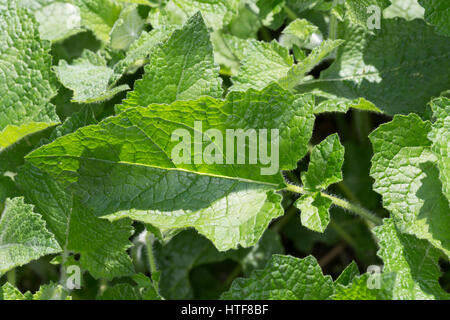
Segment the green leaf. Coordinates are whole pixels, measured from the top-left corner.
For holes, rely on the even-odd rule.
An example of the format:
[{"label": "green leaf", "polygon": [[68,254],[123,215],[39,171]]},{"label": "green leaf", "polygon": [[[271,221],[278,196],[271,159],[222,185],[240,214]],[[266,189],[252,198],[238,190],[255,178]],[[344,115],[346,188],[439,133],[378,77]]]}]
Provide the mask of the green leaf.
[{"label": "green leaf", "polygon": [[0,288],[0,301],[5,300],[26,300],[25,296],[16,288],[8,282],[1,287]]},{"label": "green leaf", "polygon": [[301,83],[305,75],[317,64],[338,46],[343,42],[339,40],[334,41],[328,40],[321,43],[321,45],[313,49],[310,55],[296,64],[286,48],[282,46],[275,41],[269,43],[255,40],[247,40],[241,61],[241,66],[237,75],[232,78],[233,86],[229,89],[232,91],[243,91],[249,88],[260,89],[264,88],[272,82],[278,82],[283,87],[287,89],[292,89],[296,86]]},{"label": "green leaf", "polygon": [[167,41],[176,27],[172,26],[163,26],[151,30],[150,32],[143,31],[138,39],[132,43],[126,53],[126,56],[114,66],[115,75],[115,79],[121,77],[123,73],[133,73],[140,67],[147,62],[149,56],[153,49],[159,44]]},{"label": "green leaf", "polygon": [[299,259],[291,256],[273,255],[266,267],[262,270],[257,270],[253,272],[249,278],[243,279],[241,278],[234,281],[229,291],[225,292],[221,298],[227,300],[278,300],[312,300],[329,299],[332,295],[334,290],[332,280],[330,276],[324,276],[320,267],[314,257],[310,256],[303,259]]},{"label": "green leaf", "polygon": [[16,288],[14,286],[7,282],[0,289],[0,301],[3,300],[70,300],[72,299],[68,292],[63,287],[52,282],[48,284],[41,286],[39,290],[34,294],[27,292],[23,294]]},{"label": "green leaf", "polygon": [[15,267],[26,264],[45,255],[59,253],[61,249],[54,237],[47,229],[45,223],[39,214],[33,212],[33,206],[24,203],[24,199],[21,197],[6,200],[5,207],[0,219],[0,276]]},{"label": "green leaf", "polygon": [[424,17],[426,21],[433,25],[435,25],[438,33],[446,36],[450,36],[450,3],[445,0],[437,0],[429,1],[419,0],[420,5],[425,8],[425,12]]},{"label": "green leaf", "polygon": [[43,7],[36,11],[35,15],[36,19],[39,23],[39,32],[42,39],[53,41],[61,41],[81,31],[81,17],[79,8],[69,3],[57,2],[53,2],[48,5]]},{"label": "green leaf", "polygon": [[[377,275],[372,275],[367,273],[360,276],[356,276],[349,285],[336,284],[335,288],[335,292],[333,296],[333,300],[392,300],[394,287],[397,274],[393,273],[384,273]],[[374,288],[368,284],[374,282]],[[378,280],[379,282],[379,288],[375,285]],[[371,277],[378,277],[378,279],[371,279]]]},{"label": "green leaf", "polygon": [[74,91],[72,102],[85,103],[99,102],[103,100],[108,100],[118,93],[129,89],[129,85],[121,85],[117,87],[111,88],[110,84],[111,80],[114,76],[114,71],[106,65],[106,60],[100,54],[85,50],[80,58],[76,59],[70,66],[65,60],[59,60],[59,65],[55,67],[55,71],[58,78],[64,86]]},{"label": "green leaf", "polygon": [[288,89],[292,89],[296,86],[302,83],[305,76],[318,64],[345,41],[339,40],[325,40],[318,46],[314,48],[308,56],[290,68],[286,76],[281,79],[280,82],[281,86]]},{"label": "green leaf", "polygon": [[329,199],[322,196],[320,192],[316,192],[312,194],[305,194],[300,197],[295,203],[296,207],[301,210],[301,219],[302,225],[314,231],[318,232],[323,233],[329,224],[330,220],[329,208],[331,207],[332,201]]},{"label": "green leaf", "polygon": [[318,31],[318,27],[312,24],[312,23],[305,19],[297,19],[293,21],[281,32],[284,34],[293,36],[303,43],[307,41],[312,34]]},{"label": "green leaf", "polygon": [[111,222],[95,217],[91,211],[80,203],[72,194],[68,192],[49,175],[26,163],[19,171],[17,181],[20,187],[25,194],[37,207],[46,221],[49,229],[54,233],[59,244],[68,253],[72,252],[81,254],[80,263],[83,268],[88,270],[93,277],[111,279],[115,277],[130,275],[134,273],[132,262],[126,251],[131,245],[129,239],[133,232],[130,221],[124,220],[116,222]]},{"label": "green leaf", "polygon": [[24,160],[24,156],[34,149],[35,149],[41,139],[48,136],[54,127],[44,123],[30,123],[19,127],[15,126],[8,126],[3,132],[3,139],[0,143],[7,147],[3,148],[0,147],[0,172],[4,172],[8,171],[13,172],[17,172],[17,167],[23,164]]},{"label": "green leaf", "polygon": [[353,279],[358,276],[360,275],[358,267],[355,261],[352,261],[344,270],[335,281],[335,285],[339,284],[343,286],[347,286],[352,283]]},{"label": "green leaf", "polygon": [[[54,233],[59,244],[67,252],[81,253],[81,266],[89,271],[94,277],[111,279],[117,276],[130,275],[134,273],[131,261],[126,251],[132,244],[128,240],[132,233],[130,222],[124,221],[111,223],[93,216],[89,210],[80,205],[78,201],[54,179],[37,168],[28,163],[19,169],[16,179],[18,185],[29,199],[38,209],[47,223],[48,228]],[[50,140],[66,135],[81,127],[96,123],[92,109],[87,106],[64,122],[61,126],[57,127],[50,137]]]},{"label": "green leaf", "polygon": [[144,20],[140,16],[136,5],[131,5],[124,8],[121,13],[118,20],[115,23],[111,31],[110,35],[111,39],[110,41],[110,45],[113,50],[127,50],[130,45],[137,39],[138,39],[141,33],[144,28]]},{"label": "green leaf", "polygon": [[151,275],[152,279],[151,279],[144,275],[140,273],[132,276],[133,281],[137,284],[137,287],[142,300],[162,300],[162,298],[157,291],[156,288],[155,282],[159,283],[159,279],[155,276],[156,272]]},{"label": "green leaf", "polygon": [[230,22],[232,18],[236,13],[238,5],[238,1],[234,0],[171,0],[172,3],[179,7],[179,8],[182,13],[184,22],[188,18],[200,11],[205,20],[207,26],[216,30],[220,29],[226,25]]},{"label": "green leaf", "polygon": [[232,91],[244,91],[250,88],[253,88],[259,90],[265,87],[272,82],[276,82],[287,74],[294,62],[287,49],[279,44],[276,40],[269,43],[252,39],[253,40],[247,40],[247,53],[241,62],[241,66],[237,76],[232,77],[233,86],[229,89]]},{"label": "green leaf", "polygon": [[136,292],[136,288],[131,285],[131,284],[126,283],[122,283],[116,285],[112,287],[108,287],[97,299],[98,300],[140,300],[140,298],[138,294],[138,292]]},{"label": "green leaf", "polygon": [[68,291],[60,285],[59,285],[52,282],[51,283],[44,285],[40,287],[39,291],[32,295],[32,300],[72,300],[72,297],[70,296]]},{"label": "green leaf", "polygon": [[9,3],[7,10],[0,10],[0,28],[2,35],[0,39],[0,88],[2,94],[0,98],[0,148],[4,148],[29,134],[34,133],[59,122],[58,117],[55,112],[55,107],[49,102],[56,94],[57,82],[50,69],[51,63],[50,44],[39,39],[38,24],[26,9],[16,8],[15,4]]},{"label": "green leaf", "polygon": [[[383,27],[374,34],[365,31],[360,27],[346,23],[340,25],[338,37],[346,40],[345,44],[339,47],[336,60],[329,68],[322,72],[320,78],[301,85],[299,89],[303,92],[317,89],[349,102],[362,98],[370,102],[387,114],[392,115],[399,113],[424,112],[426,104],[432,96],[437,96],[444,90],[448,89],[448,77],[450,65],[450,43],[446,38],[436,35],[432,29],[421,20],[407,21],[400,19],[382,20]],[[402,47],[397,45],[403,43]]]},{"label": "green leaf", "polygon": [[[205,97],[195,101],[179,101],[169,105],[152,105],[127,109],[117,116],[108,118],[96,126],[85,127],[31,153],[27,158],[32,164],[49,173],[78,195],[83,203],[99,216],[115,219],[127,216],[165,230],[176,228],[193,227],[215,243],[219,250],[234,248],[239,244],[245,247],[255,244],[271,220],[281,214],[280,197],[273,192],[285,184],[279,170],[293,169],[299,159],[306,154],[314,120],[310,98],[292,95],[275,84],[262,91],[235,92],[229,95],[225,101]],[[227,136],[226,130],[266,129],[270,132],[278,128],[279,148],[276,144],[270,149],[284,155],[279,162],[269,160],[271,164],[231,164],[230,155],[235,158],[235,153],[230,148],[227,156],[218,146],[216,159],[209,165],[200,158],[202,154],[195,150],[185,151],[187,158],[175,162],[171,157],[178,156],[173,149],[181,143],[172,139],[172,132],[182,128],[185,140],[213,128],[217,130],[216,135]],[[208,134],[196,148],[214,147]],[[200,131],[195,121],[203,121]],[[276,142],[276,131],[270,137]],[[184,137],[177,134],[175,140]]]},{"label": "green leaf", "polygon": [[450,98],[442,97],[431,101],[430,105],[435,119],[428,137],[433,143],[431,148],[437,159],[437,165],[439,169],[439,176],[442,183],[443,191],[449,201],[450,201],[450,143],[449,145],[450,137]]},{"label": "green leaf", "polygon": [[[367,24],[370,19],[370,17],[378,12],[380,13],[380,20],[381,16],[383,10],[390,5],[390,0],[345,0],[345,6],[347,10],[347,14],[350,20],[355,23],[367,29]],[[373,11],[373,9],[377,10],[379,11]]]},{"label": "green leaf", "polygon": [[419,19],[423,19],[424,15],[424,9],[419,4],[417,0],[391,0],[391,5],[383,11],[383,17],[387,19],[396,17],[400,17],[408,20]]},{"label": "green leaf", "polygon": [[219,69],[214,63],[213,50],[208,32],[201,15],[196,13],[181,30],[174,31],[168,41],[155,47],[151,52],[150,63],[145,68],[145,74],[141,80],[136,81],[134,89],[123,102],[125,106],[146,106],[152,103],[170,103],[177,100],[192,100],[202,96],[221,97],[223,92],[219,75]]},{"label": "green leaf", "polygon": [[108,43],[110,39],[110,33],[117,19],[119,18],[122,6],[114,0],[72,0],[80,9],[82,24],[92,31],[97,38],[103,42]]},{"label": "green leaf", "polygon": [[332,134],[325,139],[313,148],[310,158],[310,162],[308,166],[308,171],[302,174],[302,181],[305,189],[312,191],[318,191],[326,189],[330,185],[342,181],[342,167],[344,160],[344,156],[345,150],[339,140],[339,136],[336,134]]},{"label": "green leaf", "polygon": [[439,299],[449,299],[450,295],[441,288],[438,280],[441,274],[440,268],[438,262],[441,252],[430,244],[427,240],[417,239],[415,236],[401,233],[396,228],[392,219],[385,219],[383,225],[375,228],[374,232],[379,239],[379,243],[380,249],[378,254],[384,262],[383,272],[394,272],[397,274],[393,291],[393,299],[410,300]]},{"label": "green leaf", "polygon": [[443,194],[437,166],[437,156],[431,151],[432,143],[427,137],[432,129],[431,123],[422,121],[417,115],[413,114],[407,116],[397,115],[391,122],[382,125],[369,136],[373,146],[374,153],[370,175],[375,179],[374,190],[382,195],[384,207],[390,211],[394,222],[399,231],[417,236],[420,239],[426,239],[437,248],[441,249],[450,257],[450,212],[448,199]]}]

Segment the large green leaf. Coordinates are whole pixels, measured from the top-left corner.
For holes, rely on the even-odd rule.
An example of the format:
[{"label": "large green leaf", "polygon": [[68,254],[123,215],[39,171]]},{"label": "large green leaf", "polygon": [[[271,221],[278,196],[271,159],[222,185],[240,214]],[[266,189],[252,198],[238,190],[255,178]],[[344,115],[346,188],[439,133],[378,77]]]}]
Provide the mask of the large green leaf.
[{"label": "large green leaf", "polygon": [[392,219],[385,219],[383,225],[376,228],[375,233],[379,239],[380,250],[378,254],[382,259],[384,263],[383,272],[394,272],[397,274],[393,288],[392,298],[404,300],[443,299],[449,299],[450,295],[441,288],[438,280],[441,274],[438,261],[441,254],[439,250],[435,248],[426,240],[419,239],[412,235],[404,234],[400,233],[395,226]]},{"label": "large green leaf", "polygon": [[192,16],[198,12],[202,14],[208,27],[217,30],[221,29],[225,26],[230,23],[233,16],[237,14],[239,4],[239,0],[168,0],[164,7],[155,9],[150,14],[150,20],[153,25],[158,25],[181,24],[187,21]]},{"label": "large green leaf", "polygon": [[414,235],[421,239],[426,239],[436,247],[441,249],[450,257],[450,214],[449,203],[442,190],[442,184],[439,178],[439,171],[436,165],[438,161],[437,157],[432,151],[432,142],[427,138],[432,129],[432,123],[423,121],[415,113],[408,116],[398,115],[391,122],[382,125],[369,136],[373,145],[374,153],[370,175],[375,179],[374,190],[382,195],[384,207],[390,211],[394,222],[399,231]]},{"label": "large green leaf", "polygon": [[229,90],[236,91],[242,91],[249,88],[260,89],[264,88],[272,82],[278,82],[284,88],[291,89],[300,84],[308,72],[343,42],[339,40],[334,41],[330,40],[325,41],[315,48],[312,51],[307,57],[295,64],[293,58],[287,49],[275,41],[269,43],[252,39],[253,40],[240,41],[236,43],[241,52],[237,55],[241,60],[241,66],[236,76],[232,77],[233,85]]},{"label": "large green leaf", "polygon": [[112,98],[116,94],[122,91],[130,89],[128,85],[122,85],[115,87],[111,87],[111,80],[118,77],[114,75],[114,71],[108,67],[105,58],[97,53],[85,50],[80,58],[76,59],[70,66],[65,60],[60,60],[58,66],[55,67],[56,74],[61,83],[66,87],[74,91],[72,102],[87,103],[98,102]]},{"label": "large green leaf", "polygon": [[42,130],[59,122],[58,117],[55,112],[55,107],[50,102],[51,98],[56,95],[57,82],[51,70],[50,43],[39,39],[38,24],[32,15],[25,8],[16,8],[16,5],[10,2],[7,9],[0,11],[0,90],[2,94],[0,98],[0,151],[27,135]]},{"label": "large green leaf", "polygon": [[391,115],[399,113],[424,112],[426,104],[432,96],[437,96],[444,90],[448,89],[450,81],[450,42],[444,37],[436,35],[433,29],[420,20],[406,21],[402,19],[389,19],[382,22],[383,27],[372,34],[357,26],[347,22],[339,25],[339,38],[346,40],[345,45],[339,47],[336,60],[329,68],[322,72],[320,78],[303,84],[299,88],[302,92],[314,90],[326,93],[325,98],[340,98],[344,100],[342,104],[343,108],[348,108],[347,103],[353,103],[362,97],[384,112]]},{"label": "large green leaf", "polygon": [[279,300],[313,300],[328,299],[333,295],[334,291],[333,282],[330,276],[324,276],[320,267],[314,257],[310,256],[303,259],[299,259],[291,256],[273,255],[272,258],[264,269],[254,271],[249,278],[245,279],[241,278],[234,281],[230,289],[222,295],[222,299],[241,300],[239,299],[262,300],[268,299]]},{"label": "large green leaf", "polygon": [[177,100],[192,100],[202,96],[209,96],[218,98],[222,96],[221,80],[219,76],[219,68],[214,63],[213,51],[209,34],[201,14],[197,14],[190,18],[181,30],[174,31],[168,41],[155,47],[152,51],[150,57],[150,62],[145,68],[145,74],[141,80],[136,81],[134,91],[130,92],[123,103],[127,106],[146,106],[152,103],[170,103]]},{"label": "large green leaf", "polygon": [[443,191],[449,201],[450,201],[450,127],[450,98],[442,97],[431,101],[430,105],[435,119],[428,137],[433,143],[431,148],[437,158],[437,165],[440,172],[439,176],[442,183]]},{"label": "large green leaf", "polygon": [[425,12],[424,17],[426,21],[436,26],[438,33],[448,36],[450,36],[450,2],[446,0],[419,0],[420,5],[425,8]]},{"label": "large green leaf", "polygon": [[80,9],[72,4],[55,1],[41,8],[35,12],[36,19],[39,23],[39,32],[42,39],[53,41],[61,41],[81,31],[81,20]]},{"label": "large green leaf", "polygon": [[[20,169],[16,178],[17,183],[27,197],[37,208],[47,223],[48,228],[53,232],[65,255],[71,252],[81,253],[80,264],[95,277],[112,278],[118,276],[129,275],[133,273],[132,263],[126,251],[131,245],[129,238],[133,232],[129,221],[123,221],[111,223],[96,217],[86,208],[80,205],[70,192],[66,190],[54,178],[26,162]],[[70,133],[83,126],[96,123],[90,106],[85,108],[68,119],[52,133],[48,139],[52,140]]]},{"label": "large green leaf", "polygon": [[61,249],[54,237],[47,229],[45,223],[39,214],[33,212],[33,206],[25,203],[23,198],[15,198],[11,199],[6,199],[5,208],[0,218],[0,275],[15,267],[23,265],[46,255],[51,254],[59,253]]},{"label": "large green leaf", "polygon": [[81,18],[82,24],[92,31],[98,39],[106,43],[110,41],[110,33],[115,23],[119,17],[122,7],[116,0],[72,0],[80,9]]},{"label": "large green leaf", "polygon": [[[284,185],[280,170],[293,169],[299,159],[306,154],[314,120],[310,97],[295,96],[274,84],[262,91],[235,92],[229,95],[225,101],[205,97],[195,101],[179,101],[169,105],[152,105],[127,109],[117,116],[108,118],[96,126],[85,127],[31,153],[27,158],[33,165],[47,172],[73,190],[85,205],[97,215],[114,219],[127,216],[153,225],[162,229],[193,227],[215,243],[219,250],[234,248],[239,244],[246,246],[255,245],[270,221],[281,214],[280,197],[273,192]],[[273,162],[250,164],[246,156],[242,164],[236,164],[234,148],[224,152],[212,141],[227,136],[227,130],[240,130],[245,133],[249,130],[268,129],[267,136],[261,135],[260,139],[269,139],[268,143]],[[211,129],[201,143],[198,139],[191,144],[185,141],[180,144],[188,148],[185,159],[171,159],[178,156],[179,138],[190,139]],[[236,150],[240,157],[256,150],[254,144],[243,143],[244,150]],[[217,150],[213,162],[201,158],[204,150]],[[277,151],[283,155],[277,164],[276,156]],[[178,129],[183,129],[182,133],[176,133]],[[277,145],[277,131],[280,140]],[[197,121],[202,121],[200,129]]]}]

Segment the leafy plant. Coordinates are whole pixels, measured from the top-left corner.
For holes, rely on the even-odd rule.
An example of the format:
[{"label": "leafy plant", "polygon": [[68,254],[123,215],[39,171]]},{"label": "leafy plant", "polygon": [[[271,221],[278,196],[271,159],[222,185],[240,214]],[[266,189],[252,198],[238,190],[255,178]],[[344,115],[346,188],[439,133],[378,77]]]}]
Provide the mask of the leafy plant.
[{"label": "leafy plant", "polygon": [[450,217],[450,36],[449,1],[395,0],[334,1],[318,0],[215,0],[190,1],[48,0],[40,1],[0,0],[0,211],[0,300],[85,299],[399,299],[449,299]]}]

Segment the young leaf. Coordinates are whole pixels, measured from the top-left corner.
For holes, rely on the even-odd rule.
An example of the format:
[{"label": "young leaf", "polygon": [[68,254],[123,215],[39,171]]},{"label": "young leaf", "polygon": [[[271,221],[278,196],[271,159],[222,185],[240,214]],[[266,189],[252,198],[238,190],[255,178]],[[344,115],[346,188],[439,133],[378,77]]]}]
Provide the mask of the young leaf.
[{"label": "young leaf", "polygon": [[15,267],[23,265],[46,255],[51,254],[59,253],[61,249],[54,237],[47,229],[45,223],[38,213],[33,212],[33,206],[26,204],[21,196],[21,198],[6,199],[5,207],[0,219],[0,276]]},{"label": "young leaf", "polygon": [[262,270],[257,270],[253,272],[249,278],[235,280],[232,284],[230,290],[224,293],[221,298],[227,300],[263,300],[267,299],[274,300],[312,300],[329,299],[332,295],[334,291],[332,280],[330,276],[324,276],[320,267],[314,257],[310,256],[303,259],[295,258],[291,256],[273,255],[266,267]]},{"label": "young leaf", "polygon": [[302,174],[302,180],[305,189],[312,191],[318,191],[326,189],[330,185],[342,181],[342,167],[344,160],[344,148],[340,142],[338,134],[332,134],[325,139],[313,148],[311,154],[307,172]]},{"label": "young leaf", "polygon": [[292,57],[287,49],[279,44],[275,40],[269,43],[255,40],[247,40],[248,54],[242,59],[240,68],[237,76],[232,77],[233,86],[229,89],[232,91],[244,91],[250,88],[253,88],[259,90],[265,87],[272,82],[276,82],[285,76],[292,66],[294,62]]},{"label": "young leaf", "polygon": [[119,18],[122,6],[114,0],[73,0],[75,5],[77,5],[80,9],[82,24],[92,31],[98,39],[106,43],[108,43],[110,39],[110,33],[117,19]]},{"label": "young leaf", "polygon": [[26,9],[16,7],[12,2],[8,2],[8,8],[0,11],[0,29],[2,36],[0,40],[0,90],[2,94],[0,98],[0,151],[25,136],[42,130],[59,122],[54,106],[49,102],[56,94],[57,82],[50,69],[51,65],[50,44],[39,39],[38,24]]},{"label": "young leaf", "polygon": [[248,40],[244,45],[240,44],[241,47],[246,46],[237,76],[232,77],[233,85],[230,89],[232,91],[243,91],[249,88],[260,89],[264,88],[272,82],[278,82],[282,87],[290,90],[301,83],[307,73],[324,58],[343,42],[340,40],[333,41],[327,40],[321,43],[321,45],[313,49],[311,53],[304,59],[295,64],[292,57],[287,49],[279,44],[275,40],[269,43],[253,40]]},{"label": "young leaf", "polygon": [[312,34],[318,30],[318,27],[312,24],[312,23],[305,19],[297,19],[293,21],[281,32],[284,34],[290,35],[295,37],[299,39],[302,43],[306,42]]},{"label": "young leaf", "polygon": [[[152,105],[127,109],[117,116],[108,118],[96,126],[85,127],[31,153],[27,158],[32,164],[49,173],[79,195],[82,202],[97,215],[114,219],[128,216],[163,229],[193,227],[213,241],[220,250],[234,248],[239,244],[246,247],[255,244],[271,220],[281,214],[280,197],[273,192],[284,184],[279,171],[295,168],[298,159],[306,154],[314,120],[310,98],[295,96],[273,84],[264,90],[231,93],[225,101],[205,97],[195,101],[179,101],[169,105]],[[182,128],[189,137],[195,137],[196,128],[195,121],[202,121],[203,131],[214,128],[224,137],[227,130],[270,129],[279,129],[279,147],[274,146],[273,151],[284,155],[278,164],[272,160],[272,166],[261,164],[230,164],[222,150],[217,152],[218,159],[210,163],[194,164],[200,155],[198,151],[187,153],[188,160],[175,163],[171,158],[173,150],[180,142],[172,140],[171,133]],[[215,146],[208,135],[198,146]]]},{"label": "young leaf", "polygon": [[192,100],[205,95],[217,98],[221,97],[223,92],[219,75],[219,68],[215,66],[212,47],[208,31],[201,15],[198,13],[189,19],[182,29],[174,31],[167,42],[159,45],[151,51],[150,63],[145,68],[145,74],[141,80],[136,81],[134,89],[122,103],[127,106],[146,106],[152,103],[170,103],[177,100]]},{"label": "young leaf", "polygon": [[396,273],[395,284],[393,288],[393,299],[409,300],[440,299],[449,299],[450,295],[441,288],[438,280],[441,274],[438,262],[441,255],[440,251],[432,246],[427,240],[417,239],[415,236],[401,233],[396,228],[392,219],[385,219],[383,225],[375,228],[374,232],[379,239],[380,250],[378,254],[384,262],[383,272],[392,272]]},{"label": "young leaf", "polygon": [[115,23],[111,31],[110,38],[110,45],[113,50],[127,50],[131,43],[138,39],[144,27],[144,20],[140,16],[136,5],[131,5],[124,8],[121,13],[118,20]]},{"label": "young leaf", "polygon": [[438,170],[436,166],[437,160],[436,156],[431,150],[432,143],[428,138],[431,128],[431,123],[422,121],[417,115],[413,114],[407,116],[397,115],[391,122],[382,125],[369,136],[373,146],[374,153],[370,175],[375,179],[374,190],[382,195],[384,207],[390,211],[396,227],[402,232],[414,235],[421,239],[426,239],[436,247],[441,249],[450,257],[450,211],[448,199],[444,196]]},{"label": "young leaf", "polygon": [[318,46],[314,48],[308,56],[294,65],[289,70],[286,76],[280,79],[280,85],[283,87],[291,90],[298,85],[302,83],[305,76],[318,64],[345,41],[339,40],[325,40]]},{"label": "young leaf", "polygon": [[357,265],[355,261],[352,261],[344,270],[335,281],[335,285],[339,284],[343,286],[347,286],[352,283],[354,278],[360,276],[359,270]]},{"label": "young leaf", "polygon": [[450,36],[450,3],[445,0],[435,0],[431,1],[423,0],[419,0],[420,5],[425,8],[425,13],[424,17],[426,21],[433,25],[435,25],[438,33],[446,36]]},{"label": "young leaf", "polygon": [[131,73],[144,64],[152,51],[157,45],[167,41],[176,27],[171,26],[163,26],[154,29],[149,32],[143,31],[138,39],[132,43],[126,53],[125,57],[117,63],[114,67],[115,74],[113,79],[116,80],[121,77],[123,73]]},{"label": "young leaf", "polygon": [[321,73],[320,79],[301,84],[299,88],[302,92],[318,89],[353,104],[355,100],[362,98],[373,103],[378,108],[390,115],[413,112],[424,112],[426,104],[432,96],[437,96],[444,90],[448,89],[448,72],[442,70],[450,70],[450,42],[444,37],[436,35],[433,29],[420,20],[408,21],[401,19],[382,20],[383,27],[374,34],[365,31],[360,27],[346,23],[340,24],[339,37],[345,40],[345,44],[338,49],[336,59],[330,67]]},{"label": "young leaf", "polygon": [[55,71],[58,78],[64,86],[74,91],[72,102],[87,103],[98,102],[112,98],[116,94],[122,91],[130,89],[128,85],[121,85],[110,89],[110,84],[111,80],[114,76],[114,71],[106,65],[106,61],[100,54],[85,50],[80,58],[76,59],[70,66],[65,60],[59,60],[59,65],[55,67]]},{"label": "young leaf", "polygon": [[320,192],[316,192],[312,194],[306,194],[299,198],[295,203],[296,207],[301,210],[301,219],[302,225],[314,231],[323,233],[328,225],[330,221],[329,207],[331,207],[332,201],[329,199],[322,196]]}]

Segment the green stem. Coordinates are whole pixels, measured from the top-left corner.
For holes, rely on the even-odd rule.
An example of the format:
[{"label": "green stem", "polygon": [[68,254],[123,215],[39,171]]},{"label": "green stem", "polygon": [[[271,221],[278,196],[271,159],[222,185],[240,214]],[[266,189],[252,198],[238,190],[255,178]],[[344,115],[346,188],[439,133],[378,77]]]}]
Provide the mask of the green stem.
[{"label": "green stem", "polygon": [[284,8],[284,10],[288,17],[292,20],[295,20],[299,17],[298,16],[289,6],[285,5]]},{"label": "green stem", "polygon": [[[337,20],[336,16],[332,13],[331,12],[330,17],[329,31],[328,38],[331,40],[335,40],[337,36],[338,21]],[[335,7],[336,6],[338,1],[337,0],[333,0],[333,7]]]},{"label": "green stem", "polygon": [[[323,192],[320,192],[322,196],[331,200],[333,204],[352,212],[364,218],[377,225],[382,224],[382,220],[368,210],[357,205],[351,203],[347,201]],[[305,194],[306,192],[302,187],[290,184],[287,184],[286,190],[296,193],[301,194]]]},{"label": "green stem", "polygon": [[154,236],[149,231],[146,237],[146,244],[148,259],[150,270],[150,271],[152,274],[158,271],[157,269],[155,256],[154,255],[153,247],[154,241]]}]

